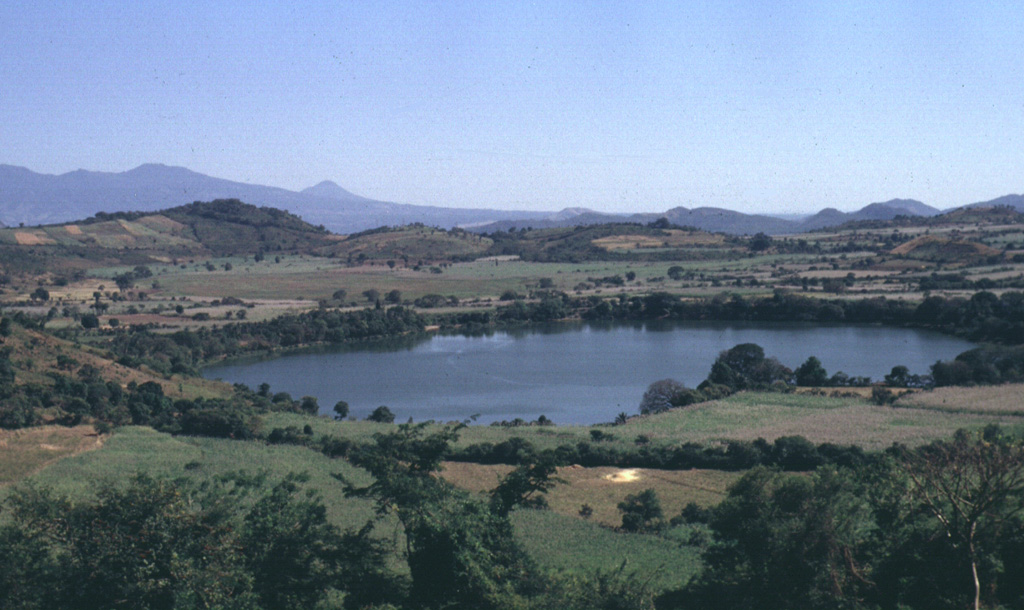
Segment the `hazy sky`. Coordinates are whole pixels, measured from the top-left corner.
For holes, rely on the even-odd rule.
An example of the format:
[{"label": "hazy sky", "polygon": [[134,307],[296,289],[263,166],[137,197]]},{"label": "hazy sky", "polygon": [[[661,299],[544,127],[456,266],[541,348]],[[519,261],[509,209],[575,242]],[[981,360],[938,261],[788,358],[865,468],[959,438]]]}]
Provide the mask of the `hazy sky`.
[{"label": "hazy sky", "polygon": [[895,197],[915,198],[942,208],[1024,191],[1024,6],[1020,1],[688,2],[499,2],[490,0],[421,2],[132,2],[8,0],[0,5],[0,161],[51,174],[79,169],[123,171],[147,162],[179,165],[222,178],[301,189],[328,178],[363,196],[406,203],[533,209],[585,206],[604,211],[659,211],[675,206],[714,205],[749,212],[811,211],[826,206],[848,209]]}]

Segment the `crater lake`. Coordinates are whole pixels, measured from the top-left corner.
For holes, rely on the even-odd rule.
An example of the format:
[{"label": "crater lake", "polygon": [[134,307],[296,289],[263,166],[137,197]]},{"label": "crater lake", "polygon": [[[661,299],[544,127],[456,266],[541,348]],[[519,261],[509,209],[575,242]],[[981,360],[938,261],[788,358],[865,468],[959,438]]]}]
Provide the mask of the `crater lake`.
[{"label": "crater lake", "polygon": [[877,326],[677,322],[626,324],[559,324],[483,334],[428,334],[291,353],[258,360],[232,361],[205,368],[204,376],[255,388],[266,381],[273,392],[288,392],[294,398],[316,396],[323,414],[329,414],[337,400],[347,401],[354,417],[363,418],[379,405],[387,405],[400,421],[462,421],[475,416],[478,424],[513,419],[535,420],[542,414],[558,424],[590,424],[613,421],[618,413],[636,414],[644,391],[654,381],[671,377],[693,388],[706,378],[718,353],[741,343],[755,343],[792,370],[815,355],[831,375],[840,370],[850,376],[867,376],[878,382],[897,365],[907,366],[913,374],[927,374],[934,361],[950,359],[976,345],[964,340],[926,330]]}]

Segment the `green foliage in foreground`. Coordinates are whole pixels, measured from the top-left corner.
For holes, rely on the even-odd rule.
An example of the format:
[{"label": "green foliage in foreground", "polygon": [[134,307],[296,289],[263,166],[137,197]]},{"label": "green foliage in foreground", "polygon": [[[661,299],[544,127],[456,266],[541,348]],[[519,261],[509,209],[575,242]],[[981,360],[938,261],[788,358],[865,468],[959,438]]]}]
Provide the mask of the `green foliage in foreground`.
[{"label": "green foliage in foreground", "polygon": [[520,510],[511,514],[517,540],[534,560],[541,565],[578,578],[622,566],[624,575],[633,575],[655,591],[680,588],[701,571],[700,548],[686,543],[692,527],[684,525],[661,536],[623,532],[610,529],[593,522],[542,510]]},{"label": "green foliage in foreground", "polygon": [[384,554],[379,544],[368,538],[366,530],[343,533],[327,522],[325,509],[318,496],[300,493],[304,477],[292,476],[270,485],[263,477],[240,474],[219,479],[209,486],[137,475],[124,486],[104,486],[94,502],[74,502],[30,486],[17,492],[7,502],[14,522],[0,530],[0,597],[4,608],[224,608],[241,609],[314,607],[334,591],[346,591],[346,607],[361,607],[364,602],[381,600],[381,593],[394,590],[384,569]]},{"label": "green foliage in foreground", "polygon": [[[376,476],[303,447],[268,445],[253,441],[175,437],[138,427],[119,430],[102,449],[62,461],[33,478],[34,484],[10,491],[0,536],[6,543],[0,552],[0,608],[92,607],[169,608],[337,608],[389,603],[408,608],[651,608],[654,589],[630,571],[607,570],[618,562],[608,558],[600,575],[587,570],[551,574],[546,562],[535,563],[522,549],[505,510],[526,504],[545,488],[546,468],[523,468],[503,483],[500,502],[491,506],[433,476],[454,432],[449,429],[428,435],[423,427],[391,426],[360,451],[358,461]],[[291,475],[248,475],[231,469],[239,464],[263,464],[276,470],[310,468],[309,484]],[[86,594],[80,584],[90,570],[102,572]],[[123,475],[134,470],[154,472],[123,484]],[[365,526],[375,513],[362,496],[373,502],[379,521],[373,530]],[[341,497],[345,487],[327,473],[338,473],[348,486],[350,498]],[[391,540],[405,546],[405,552],[389,551]],[[60,491],[43,491],[51,482],[61,483]],[[588,539],[575,552],[588,556]],[[303,485],[318,491],[310,497],[301,492]],[[614,544],[604,545],[614,558]],[[52,579],[62,586],[45,588]]]},{"label": "green foliage in foreground", "polygon": [[812,475],[787,475],[761,468],[755,469],[732,487],[726,500],[711,512],[709,523],[717,541],[704,555],[706,569],[694,585],[663,597],[661,607],[744,608],[898,608],[1024,607],[1024,587],[1018,575],[1024,572],[1024,444],[991,428],[983,435],[957,434],[952,441],[940,441],[914,451],[894,452],[889,461],[850,471],[821,468]]}]

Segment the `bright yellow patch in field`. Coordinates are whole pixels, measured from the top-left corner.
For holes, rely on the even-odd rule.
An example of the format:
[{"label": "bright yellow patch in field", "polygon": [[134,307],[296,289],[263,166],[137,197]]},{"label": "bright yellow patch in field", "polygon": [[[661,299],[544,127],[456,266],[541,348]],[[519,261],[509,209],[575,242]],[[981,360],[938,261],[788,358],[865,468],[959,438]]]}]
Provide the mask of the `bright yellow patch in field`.
[{"label": "bright yellow patch in field", "polygon": [[603,478],[608,481],[615,483],[622,483],[635,482],[641,478],[638,472],[638,469],[623,469],[603,476]]}]

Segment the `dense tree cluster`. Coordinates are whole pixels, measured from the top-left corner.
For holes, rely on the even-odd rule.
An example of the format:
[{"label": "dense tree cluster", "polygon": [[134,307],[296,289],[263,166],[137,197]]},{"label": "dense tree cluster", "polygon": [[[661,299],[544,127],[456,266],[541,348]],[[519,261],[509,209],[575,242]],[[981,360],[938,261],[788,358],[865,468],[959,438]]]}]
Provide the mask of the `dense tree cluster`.
[{"label": "dense tree cluster", "polygon": [[745,298],[739,295],[717,295],[711,298],[686,300],[668,293],[654,293],[649,295],[608,300],[599,298],[581,313],[584,319],[648,320],[652,319],[783,322],[829,322],[874,323],[932,328],[973,340],[1010,344],[1024,343],[1024,292],[1008,292],[998,295],[988,292],[978,292],[968,299],[960,298],[929,297],[919,304],[881,297],[862,299],[818,299],[777,290],[771,298]]},{"label": "dense tree cluster", "polygon": [[1024,603],[1024,519],[1024,446],[1019,439],[1006,437],[991,428],[980,438],[961,432],[951,441],[939,441],[915,451],[897,448],[869,466],[845,470],[823,467],[810,476],[788,475],[762,468],[752,470],[732,487],[727,498],[707,516],[716,541],[704,554],[705,570],[687,589],[664,596],[660,608],[700,607],[717,609],[780,608],[920,609],[978,607],[1021,607]]},{"label": "dense tree cluster", "polygon": [[559,464],[577,464],[588,467],[609,466],[624,468],[650,468],[674,470],[698,469],[742,470],[759,465],[771,466],[787,471],[809,470],[827,464],[847,466],[869,462],[874,458],[855,445],[842,446],[829,443],[816,445],[802,436],[784,436],[771,442],[761,439],[751,441],[731,440],[709,445],[690,442],[677,445],[661,445],[642,443],[631,447],[586,441],[560,445],[554,449],[539,451],[528,441],[518,436],[498,443],[483,442],[452,450],[446,459],[487,464],[524,464],[543,459]]},{"label": "dense tree cluster", "polygon": [[1024,381],[1024,346],[987,346],[969,350],[960,354],[953,361],[938,361],[931,368],[935,386],[968,385],[981,385],[1018,382]]},{"label": "dense tree cluster", "polygon": [[1,348],[0,353],[0,428],[15,429],[42,424],[44,413],[48,422],[73,426],[85,422],[102,423],[101,427],[124,425],[146,425],[171,433],[244,439],[257,437],[260,431],[257,414],[270,411],[310,412],[304,401],[294,401],[285,394],[273,398],[256,394],[241,386],[236,387],[233,397],[225,399],[196,398],[190,399],[168,397],[159,383],[148,381],[141,384],[131,382],[124,386],[116,382],[104,380],[99,370],[88,364],[81,365],[71,357],[59,356],[57,365],[69,372],[49,372],[49,383],[15,383],[15,371],[10,361],[10,348]]},{"label": "dense tree cluster", "polygon": [[247,610],[315,607],[333,592],[345,593],[345,608],[361,608],[368,603],[389,601],[401,588],[399,580],[385,572],[385,552],[364,532],[342,532],[328,523],[321,499],[302,490],[303,477],[293,475],[273,484],[264,477],[238,474],[201,487],[185,480],[169,481],[138,475],[123,485],[103,485],[94,501],[75,502],[32,487],[16,490],[7,502],[5,523],[0,529],[0,606],[13,610],[118,608],[155,609],[217,608]]},{"label": "dense tree cluster", "polygon": [[281,316],[267,321],[228,324],[218,329],[183,330],[170,334],[160,334],[141,329],[135,329],[115,334],[110,341],[109,348],[121,363],[132,366],[144,364],[164,374],[195,374],[202,365],[216,359],[242,355],[247,353],[321,343],[334,344],[356,339],[380,338],[424,330],[426,323],[424,318],[412,310],[400,306],[386,309],[371,308],[349,312],[342,312],[334,310],[315,310],[302,314]]}]

